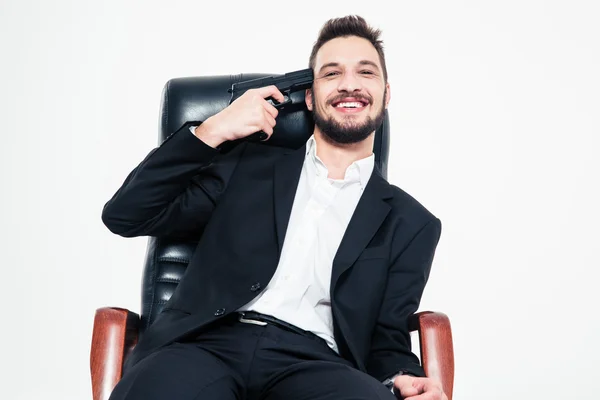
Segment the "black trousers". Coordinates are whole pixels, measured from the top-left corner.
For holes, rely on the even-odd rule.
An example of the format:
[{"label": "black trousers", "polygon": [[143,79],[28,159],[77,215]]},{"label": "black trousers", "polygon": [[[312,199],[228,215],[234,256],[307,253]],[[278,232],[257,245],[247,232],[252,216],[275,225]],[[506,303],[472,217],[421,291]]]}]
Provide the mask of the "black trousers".
[{"label": "black trousers", "polygon": [[191,341],[172,344],[150,355],[126,371],[111,395],[110,400],[324,400],[371,400],[382,399],[392,400],[396,397],[378,380],[352,367],[350,363],[338,355],[322,340],[286,330],[272,324],[262,326],[240,322],[234,315]]}]

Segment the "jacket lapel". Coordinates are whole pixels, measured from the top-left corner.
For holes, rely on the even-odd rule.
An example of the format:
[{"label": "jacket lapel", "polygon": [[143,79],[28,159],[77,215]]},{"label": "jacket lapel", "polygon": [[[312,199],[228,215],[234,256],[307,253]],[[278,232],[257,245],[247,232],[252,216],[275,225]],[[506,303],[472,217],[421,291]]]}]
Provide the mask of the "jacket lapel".
[{"label": "jacket lapel", "polygon": [[388,214],[391,208],[385,199],[392,197],[392,193],[390,185],[385,181],[376,167],[364,191],[346,230],[334,259],[331,281],[331,293],[332,293],[339,278],[344,272],[350,268],[366,247],[379,228]]},{"label": "jacket lapel", "polygon": [[[345,232],[333,262],[331,285],[332,292],[338,279],[346,270],[350,268],[366,247],[385,219],[391,208],[385,200],[392,197],[391,188],[376,166]],[[274,166],[274,197],[275,221],[279,255],[281,254],[295,196],[305,157],[306,145],[297,150],[292,150],[281,158]]]},{"label": "jacket lapel", "polygon": [[291,150],[275,163],[274,170],[274,197],[275,221],[279,255],[281,254],[294,200],[305,157],[306,145],[297,150]]}]

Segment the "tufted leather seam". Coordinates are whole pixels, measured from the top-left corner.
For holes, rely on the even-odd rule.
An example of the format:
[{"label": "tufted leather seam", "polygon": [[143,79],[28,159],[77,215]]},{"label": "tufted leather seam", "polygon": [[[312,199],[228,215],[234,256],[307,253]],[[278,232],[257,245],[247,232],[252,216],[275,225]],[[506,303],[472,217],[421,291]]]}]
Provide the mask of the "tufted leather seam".
[{"label": "tufted leather seam", "polygon": [[148,302],[150,303],[146,303],[144,304],[151,305],[157,305],[166,304],[169,302],[165,300],[157,300],[159,301]]},{"label": "tufted leather seam", "polygon": [[165,102],[164,107],[164,111],[166,116],[165,120],[166,124],[163,128],[163,132],[165,131],[165,127],[167,128],[169,127],[169,99],[170,98],[169,93],[172,83],[170,79],[167,83],[165,96],[163,97]]},{"label": "tufted leather seam", "polygon": [[189,260],[187,259],[175,257],[158,257],[157,260],[159,262],[178,262],[188,264],[189,262]]},{"label": "tufted leather seam", "polygon": [[151,280],[153,289],[151,292],[151,298],[149,302],[145,304],[149,304],[149,308],[146,329],[151,325],[151,321],[153,316],[153,307],[155,303],[154,299],[155,299],[156,292],[155,288],[157,276],[157,263],[158,259],[156,250],[160,245],[160,240],[156,237],[155,249],[153,253],[153,259],[152,263],[153,267],[153,275]]},{"label": "tufted leather seam", "polygon": [[159,283],[179,283],[180,281],[179,279],[171,278],[160,278],[160,277],[154,282]]}]

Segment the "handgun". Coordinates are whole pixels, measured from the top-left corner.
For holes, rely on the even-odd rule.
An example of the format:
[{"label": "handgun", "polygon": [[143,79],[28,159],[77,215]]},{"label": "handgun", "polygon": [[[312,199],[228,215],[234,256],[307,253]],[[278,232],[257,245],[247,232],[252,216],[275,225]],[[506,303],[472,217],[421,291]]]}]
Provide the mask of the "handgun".
[{"label": "handgun", "polygon": [[[284,101],[279,103],[271,97],[265,99],[281,112],[283,110],[293,108],[292,106],[304,101],[304,97],[292,96],[292,93],[311,88],[314,78],[312,68],[309,68],[279,75],[270,76],[234,83],[229,90],[231,94],[230,104],[248,90],[272,85],[276,86],[284,96]],[[265,138],[266,134],[262,130],[247,137],[248,141],[259,141]]]}]

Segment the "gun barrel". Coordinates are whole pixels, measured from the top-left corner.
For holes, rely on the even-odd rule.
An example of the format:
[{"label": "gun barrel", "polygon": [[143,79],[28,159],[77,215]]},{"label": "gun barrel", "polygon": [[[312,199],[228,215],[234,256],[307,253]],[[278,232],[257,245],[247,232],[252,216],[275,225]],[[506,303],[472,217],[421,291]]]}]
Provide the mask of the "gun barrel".
[{"label": "gun barrel", "polygon": [[311,87],[314,78],[312,69],[307,69],[291,72],[278,76],[271,76],[249,80],[248,81],[238,82],[233,84],[231,90],[234,96],[236,92],[243,92],[249,89],[275,85],[278,89],[286,91],[293,90],[299,90]]}]

